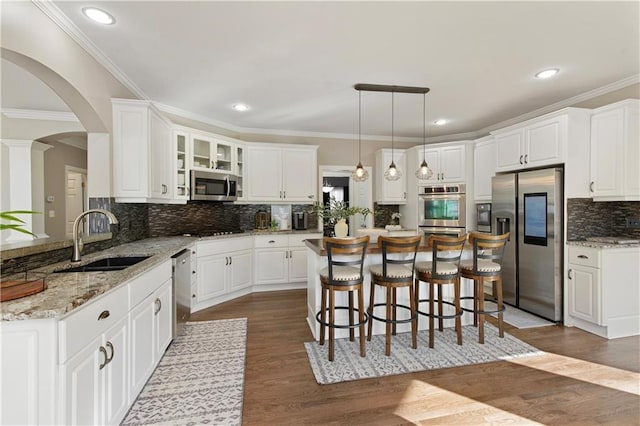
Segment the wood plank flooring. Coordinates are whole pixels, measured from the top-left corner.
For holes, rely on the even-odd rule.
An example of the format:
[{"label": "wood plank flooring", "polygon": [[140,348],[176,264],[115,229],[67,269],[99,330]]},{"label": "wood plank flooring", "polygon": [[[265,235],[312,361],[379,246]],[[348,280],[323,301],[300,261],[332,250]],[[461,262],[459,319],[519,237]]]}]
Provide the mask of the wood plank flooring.
[{"label": "wood plank flooring", "polygon": [[373,425],[434,424],[467,425],[496,424],[597,425],[601,424],[640,425],[640,337],[607,340],[575,328],[555,326],[519,330],[506,325],[506,331],[546,352],[544,356],[528,361],[491,363],[378,378],[328,385],[317,385],[310,367],[303,343],[313,339],[306,321],[306,290],[255,293],[191,315],[191,321],[244,317],[248,318],[248,341],[243,413],[243,425],[294,425],[317,424],[350,425],[362,424]]}]

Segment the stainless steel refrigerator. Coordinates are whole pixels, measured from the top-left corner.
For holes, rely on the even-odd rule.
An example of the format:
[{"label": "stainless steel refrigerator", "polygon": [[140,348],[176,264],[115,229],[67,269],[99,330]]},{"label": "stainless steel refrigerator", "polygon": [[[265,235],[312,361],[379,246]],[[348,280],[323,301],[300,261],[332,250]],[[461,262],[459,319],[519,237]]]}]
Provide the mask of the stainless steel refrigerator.
[{"label": "stainless steel refrigerator", "polygon": [[505,302],[521,309],[555,322],[562,322],[563,253],[563,168],[549,168],[545,169],[497,175],[492,180],[492,214],[494,222],[494,234],[502,234],[507,231],[511,232],[510,240],[507,244],[503,261],[503,297]]}]

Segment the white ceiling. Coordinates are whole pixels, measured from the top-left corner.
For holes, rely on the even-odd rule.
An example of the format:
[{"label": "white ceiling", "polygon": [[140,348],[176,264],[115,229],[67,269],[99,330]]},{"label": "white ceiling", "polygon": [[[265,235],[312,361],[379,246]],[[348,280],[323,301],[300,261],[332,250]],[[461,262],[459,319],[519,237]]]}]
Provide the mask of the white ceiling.
[{"label": "white ceiling", "polygon": [[[636,82],[640,69],[640,2],[331,2],[97,1],[80,1],[53,2],[110,62],[113,70],[128,79],[128,86],[140,96],[219,123],[237,131],[292,134],[358,134],[358,92],[352,88],[357,82],[431,87],[427,99],[427,137],[474,132],[579,95],[619,82]],[[366,135],[388,136],[391,132],[391,94],[362,92],[362,132]],[[395,137],[422,137],[422,95],[395,94]],[[114,14],[116,25],[103,26],[92,23],[81,14],[81,9],[92,4]],[[548,67],[558,67],[561,73],[551,80],[536,80],[533,74]],[[230,108],[234,103],[245,102],[252,108],[243,114]],[[431,123],[438,118],[450,119],[450,125],[437,127]]]}]

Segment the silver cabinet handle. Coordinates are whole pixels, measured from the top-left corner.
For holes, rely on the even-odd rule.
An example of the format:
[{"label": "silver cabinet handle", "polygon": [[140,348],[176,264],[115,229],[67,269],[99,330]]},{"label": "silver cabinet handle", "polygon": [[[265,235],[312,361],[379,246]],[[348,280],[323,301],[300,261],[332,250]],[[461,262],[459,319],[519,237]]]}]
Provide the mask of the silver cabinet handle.
[{"label": "silver cabinet handle", "polygon": [[407,195],[405,191],[403,194],[403,198],[406,199],[407,197]]},{"label": "silver cabinet handle", "polygon": [[275,240],[269,240],[268,243],[275,243]]},{"label": "silver cabinet handle", "polygon": [[[106,364],[110,363],[112,361],[115,354],[114,348],[111,342],[109,341],[106,342],[106,347],[111,350],[111,356],[106,359]],[[106,354],[106,349],[105,352]]]},{"label": "silver cabinet handle", "polygon": [[289,252],[287,251],[285,251],[285,259],[288,259]]},{"label": "silver cabinet handle", "polygon": [[590,192],[594,192],[594,182],[592,181],[589,186]]},{"label": "silver cabinet handle", "polygon": [[156,315],[160,312],[162,305],[161,300],[158,298],[156,298],[154,302],[154,304],[156,307],[154,313]]},{"label": "silver cabinet handle", "polygon": [[282,191],[279,191],[280,196],[279,197],[279,198],[283,198],[282,195]]},{"label": "silver cabinet handle", "polygon": [[108,318],[110,316],[110,312],[107,310],[105,310],[100,313],[98,317],[98,320],[102,320]]},{"label": "silver cabinet handle", "polygon": [[168,192],[168,188],[166,184],[162,184],[162,189],[163,187],[162,194],[166,194]]},{"label": "silver cabinet handle", "polygon": [[186,263],[186,259],[183,259],[181,263],[184,264]]},{"label": "silver cabinet handle", "polygon": [[291,258],[292,260],[293,256],[293,252],[291,251],[289,251],[289,258]]},{"label": "silver cabinet handle", "polygon": [[229,257],[229,265],[232,265],[232,257]]},{"label": "silver cabinet handle", "polygon": [[287,199],[286,198],[286,191],[283,191],[283,198]]},{"label": "silver cabinet handle", "polygon": [[572,279],[571,272],[572,274],[572,269],[569,269],[568,272],[568,279]]},{"label": "silver cabinet handle", "polygon": [[524,157],[524,160],[525,164],[528,164],[528,155],[527,153]]},{"label": "silver cabinet handle", "polygon": [[104,362],[102,362],[99,366],[99,370],[101,370],[105,367],[108,362],[108,358],[106,350],[103,346],[100,346],[99,351],[103,354],[104,358]]},{"label": "silver cabinet handle", "polygon": [[577,257],[581,259],[589,259],[589,257],[585,255],[578,255]]},{"label": "silver cabinet handle", "polygon": [[519,158],[519,162],[522,166],[523,162],[523,157],[521,154]]},{"label": "silver cabinet handle", "polygon": [[225,266],[228,266],[229,264],[229,258],[227,257],[225,257]]}]

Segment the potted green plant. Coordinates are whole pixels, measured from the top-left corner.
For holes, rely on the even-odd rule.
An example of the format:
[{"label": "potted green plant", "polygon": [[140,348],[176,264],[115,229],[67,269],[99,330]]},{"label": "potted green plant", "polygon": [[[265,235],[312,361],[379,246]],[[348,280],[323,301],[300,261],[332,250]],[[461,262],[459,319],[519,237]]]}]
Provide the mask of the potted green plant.
[{"label": "potted green plant", "polygon": [[339,201],[332,197],[327,205],[318,202],[312,205],[310,211],[316,213],[319,219],[323,220],[323,224],[334,225],[334,232],[337,237],[346,237],[348,234],[348,226],[345,222],[349,217],[358,214],[366,215],[371,213],[368,208],[354,207],[350,206],[343,201]]},{"label": "potted green plant", "polygon": [[0,230],[12,230],[23,233],[28,234],[35,237],[36,235],[30,231],[23,228],[25,222],[15,215],[22,214],[35,214],[40,213],[35,211],[16,210],[14,211],[0,212],[0,220],[5,221],[14,222],[12,223],[0,223]]}]

